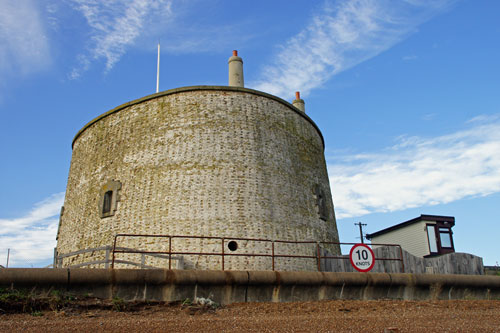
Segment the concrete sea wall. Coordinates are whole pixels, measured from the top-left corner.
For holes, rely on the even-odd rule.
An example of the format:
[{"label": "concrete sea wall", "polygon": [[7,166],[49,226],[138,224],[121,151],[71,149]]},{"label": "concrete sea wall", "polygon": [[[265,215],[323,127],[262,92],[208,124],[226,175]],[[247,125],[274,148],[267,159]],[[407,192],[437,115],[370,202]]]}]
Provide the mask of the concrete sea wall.
[{"label": "concrete sea wall", "polygon": [[127,269],[20,269],[0,269],[0,288],[26,288],[44,291],[51,289],[64,290],[77,295],[91,295],[101,298],[119,297],[126,300],[175,301],[200,297],[209,298],[221,304],[228,304],[236,302],[280,302],[349,299],[399,299],[410,300],[461,299],[500,299],[500,277],[494,276],[443,275],[431,274],[363,273],[301,272],[255,271],[212,271],[151,269],[153,270]]}]

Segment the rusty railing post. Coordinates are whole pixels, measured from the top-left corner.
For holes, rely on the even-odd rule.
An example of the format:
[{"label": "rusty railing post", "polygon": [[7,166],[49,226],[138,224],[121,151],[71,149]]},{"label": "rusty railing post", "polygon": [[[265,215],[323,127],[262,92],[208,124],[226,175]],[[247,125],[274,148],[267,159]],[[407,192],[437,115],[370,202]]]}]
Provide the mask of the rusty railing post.
[{"label": "rusty railing post", "polygon": [[403,255],[402,248],[399,244],[400,256],[402,267],[402,273],[405,273],[405,271],[404,259]]},{"label": "rusty railing post", "polygon": [[171,270],[171,264],[172,248],[172,238],[171,236],[167,237],[169,238],[169,270]]},{"label": "rusty railing post", "polygon": [[224,259],[224,238],[221,239],[222,253],[222,268],[223,272],[225,270]]},{"label": "rusty railing post", "polygon": [[275,254],[274,239],[272,242],[272,269],[274,272],[275,268]]},{"label": "rusty railing post", "polygon": [[318,265],[318,271],[321,272],[321,256],[319,242],[316,243],[317,247],[317,251]]},{"label": "rusty railing post", "polygon": [[118,234],[116,234],[114,238],[112,253],[112,258],[111,269],[114,269],[115,255],[116,245]]}]

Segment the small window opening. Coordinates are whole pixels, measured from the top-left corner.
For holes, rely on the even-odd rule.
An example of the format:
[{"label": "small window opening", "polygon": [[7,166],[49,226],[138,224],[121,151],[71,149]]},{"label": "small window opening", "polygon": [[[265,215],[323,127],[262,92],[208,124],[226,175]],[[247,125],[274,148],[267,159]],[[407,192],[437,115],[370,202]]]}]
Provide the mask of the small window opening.
[{"label": "small window opening", "polygon": [[105,214],[110,213],[111,209],[111,205],[112,201],[113,191],[107,191],[104,195],[104,199],[102,211],[102,214]]},{"label": "small window opening", "polygon": [[454,252],[453,240],[451,227],[452,225],[438,222],[436,225],[427,225],[427,231],[429,242],[430,255],[439,255]]},{"label": "small window opening", "polygon": [[228,244],[228,249],[231,251],[236,251],[238,247],[238,245],[236,241],[230,241]]},{"label": "small window opening", "polygon": [[329,220],[328,219],[328,208],[326,202],[326,198],[324,190],[323,190],[319,184],[315,184],[313,191],[316,199],[316,204],[318,211],[319,218],[325,221]]},{"label": "small window opening", "polygon": [[441,244],[441,247],[446,248],[452,248],[451,232],[450,228],[439,228]]},{"label": "small window opening", "polygon": [[117,205],[120,200],[119,190],[121,190],[121,184],[119,181],[111,180],[106,183],[106,184],[102,186],[100,193],[99,206],[99,213],[101,218],[109,217],[114,215],[117,210]]}]

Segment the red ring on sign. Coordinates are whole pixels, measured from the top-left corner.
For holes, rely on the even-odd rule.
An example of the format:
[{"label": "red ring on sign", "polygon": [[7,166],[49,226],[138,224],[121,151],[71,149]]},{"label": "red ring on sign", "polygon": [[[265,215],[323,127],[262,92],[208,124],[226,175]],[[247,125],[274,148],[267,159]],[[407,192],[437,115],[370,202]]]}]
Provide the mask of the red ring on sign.
[{"label": "red ring on sign", "polygon": [[[373,252],[371,248],[364,244],[360,243],[358,243],[353,246],[350,251],[349,257],[351,264],[357,271],[362,272],[366,272],[370,271],[373,267],[375,263],[375,257]],[[354,251],[357,247],[363,247],[365,248],[371,253],[373,260],[371,264],[368,268],[365,269],[359,268],[354,264],[352,257],[352,255]]]}]

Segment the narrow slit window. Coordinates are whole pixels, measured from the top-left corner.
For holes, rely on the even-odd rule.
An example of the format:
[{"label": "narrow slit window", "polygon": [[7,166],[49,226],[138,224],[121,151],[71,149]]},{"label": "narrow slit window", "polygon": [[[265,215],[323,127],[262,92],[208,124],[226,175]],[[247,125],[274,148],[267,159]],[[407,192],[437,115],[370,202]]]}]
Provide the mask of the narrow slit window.
[{"label": "narrow slit window", "polygon": [[319,216],[321,220],[327,221],[328,219],[328,208],[326,204],[326,199],[324,190],[323,190],[319,184],[315,184],[313,191],[315,196],[318,213]]},{"label": "narrow slit window", "polygon": [[438,252],[436,236],[435,231],[435,226],[433,225],[427,225],[427,229],[429,244],[430,253],[436,253]]},{"label": "narrow slit window", "polygon": [[104,195],[104,199],[103,203],[102,214],[106,214],[110,213],[111,209],[112,198],[113,196],[113,191],[106,191]]}]

